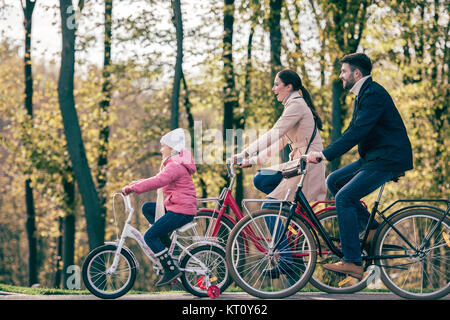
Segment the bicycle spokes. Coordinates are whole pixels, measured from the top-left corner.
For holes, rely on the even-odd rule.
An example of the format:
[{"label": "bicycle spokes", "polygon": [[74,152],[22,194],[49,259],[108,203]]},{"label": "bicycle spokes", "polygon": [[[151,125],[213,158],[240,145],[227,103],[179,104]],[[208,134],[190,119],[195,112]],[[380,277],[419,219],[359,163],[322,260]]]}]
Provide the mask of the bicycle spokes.
[{"label": "bicycle spokes", "polygon": [[[440,223],[442,215],[432,210],[412,208],[393,218],[392,227],[388,226],[380,232],[380,240],[376,249],[376,254],[387,256],[380,261],[384,281],[391,290],[401,296],[412,298],[437,297],[441,296],[450,290],[450,270],[449,266],[450,256],[450,248],[446,239],[450,230],[448,223]],[[404,236],[413,247],[409,247],[399,233]]]}]

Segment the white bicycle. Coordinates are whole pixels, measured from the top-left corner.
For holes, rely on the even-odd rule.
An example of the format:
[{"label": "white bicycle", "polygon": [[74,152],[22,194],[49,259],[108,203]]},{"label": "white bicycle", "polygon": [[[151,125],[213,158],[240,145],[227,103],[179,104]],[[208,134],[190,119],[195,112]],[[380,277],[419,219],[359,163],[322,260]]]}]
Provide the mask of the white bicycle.
[{"label": "white bicycle", "polygon": [[[125,294],[133,287],[139,267],[138,263],[132,251],[124,245],[127,237],[135,240],[148,258],[153,264],[154,271],[159,274],[163,271],[162,266],[151,249],[147,246],[141,233],[131,225],[134,210],[131,205],[129,195],[125,196],[121,193],[114,193],[113,200],[118,195],[122,196],[128,217],[124,225],[121,236],[114,242],[107,242],[91,251],[86,258],[83,265],[82,273],[84,284],[91,293],[98,297],[105,299],[115,299]],[[171,242],[169,253],[177,264],[182,274],[176,281],[181,281],[182,286],[190,293],[199,297],[208,297],[215,298],[231,284],[231,279],[226,262],[224,249],[216,243],[201,238],[185,247],[178,241],[179,235],[185,232],[191,228],[195,228],[196,223],[189,223],[173,232],[171,236]],[[175,252],[179,253],[176,257]]]}]

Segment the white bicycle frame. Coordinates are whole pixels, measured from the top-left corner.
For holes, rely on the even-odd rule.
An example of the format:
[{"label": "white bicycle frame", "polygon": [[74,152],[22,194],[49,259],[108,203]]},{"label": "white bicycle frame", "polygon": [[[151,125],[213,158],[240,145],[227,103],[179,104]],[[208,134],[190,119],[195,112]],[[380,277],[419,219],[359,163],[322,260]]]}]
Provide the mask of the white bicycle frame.
[{"label": "white bicycle frame", "polygon": [[[145,254],[157,269],[159,272],[162,268],[159,260],[151,249],[147,245],[144,240],[142,233],[131,225],[131,221],[134,213],[134,209],[131,204],[129,195],[124,195],[121,193],[117,193],[112,196],[120,195],[123,197],[125,208],[125,212],[127,212],[128,216],[123,228],[122,233],[117,242],[117,247],[112,265],[110,267],[107,271],[107,274],[112,274],[116,271],[119,261],[121,249],[123,249],[126,238],[132,238],[137,242]],[[170,255],[176,246],[177,246],[181,249],[183,254],[178,257],[179,262],[186,254],[190,256],[198,263],[201,268],[180,268],[180,271],[185,272],[194,273],[198,275],[207,275],[207,266],[201,261],[195,257],[190,253],[189,248],[195,244],[185,247],[177,241],[178,232],[184,232],[190,228],[194,227],[197,223],[188,223],[182,227],[174,231],[174,232],[171,236],[172,241],[169,250]],[[202,244],[217,245],[210,242],[204,242],[205,241],[197,243]],[[209,277],[205,277],[208,282]]]}]

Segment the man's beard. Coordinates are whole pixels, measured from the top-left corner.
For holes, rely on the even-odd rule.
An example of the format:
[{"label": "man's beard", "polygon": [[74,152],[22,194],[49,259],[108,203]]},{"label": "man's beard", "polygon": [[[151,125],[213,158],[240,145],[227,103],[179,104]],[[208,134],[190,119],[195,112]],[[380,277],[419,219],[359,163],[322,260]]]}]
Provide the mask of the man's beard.
[{"label": "man's beard", "polygon": [[345,81],[344,85],[344,89],[350,90],[354,85],[356,82],[353,76],[351,76],[351,78],[346,81]]}]

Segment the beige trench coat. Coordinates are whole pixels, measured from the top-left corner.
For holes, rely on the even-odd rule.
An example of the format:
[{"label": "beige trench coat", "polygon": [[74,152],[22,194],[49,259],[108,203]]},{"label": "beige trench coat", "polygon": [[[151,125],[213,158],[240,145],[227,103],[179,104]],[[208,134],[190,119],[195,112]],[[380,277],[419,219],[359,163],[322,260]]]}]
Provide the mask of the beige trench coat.
[{"label": "beige trench coat", "polygon": [[[271,129],[247,147],[244,152],[250,156],[250,160],[254,163],[261,164],[265,163],[270,159],[272,155],[279,154],[286,144],[289,144],[292,150],[289,156],[290,161],[285,163],[272,165],[269,169],[280,170],[291,167],[297,162],[301,155],[305,153],[306,149],[314,130],[314,119],[311,111],[299,92],[295,91],[288,96],[283,100],[284,108],[283,113]],[[323,161],[318,164],[307,163],[307,175],[305,178],[303,186],[303,192],[310,203],[312,202],[325,200],[327,189],[325,181],[325,164]],[[297,176],[287,179],[283,179],[280,183],[268,196],[276,199],[285,200],[288,189],[290,192],[289,201],[293,201],[295,191],[302,176]],[[317,129],[315,137],[311,144],[308,152],[315,151],[321,152],[323,148],[322,140]]]}]

